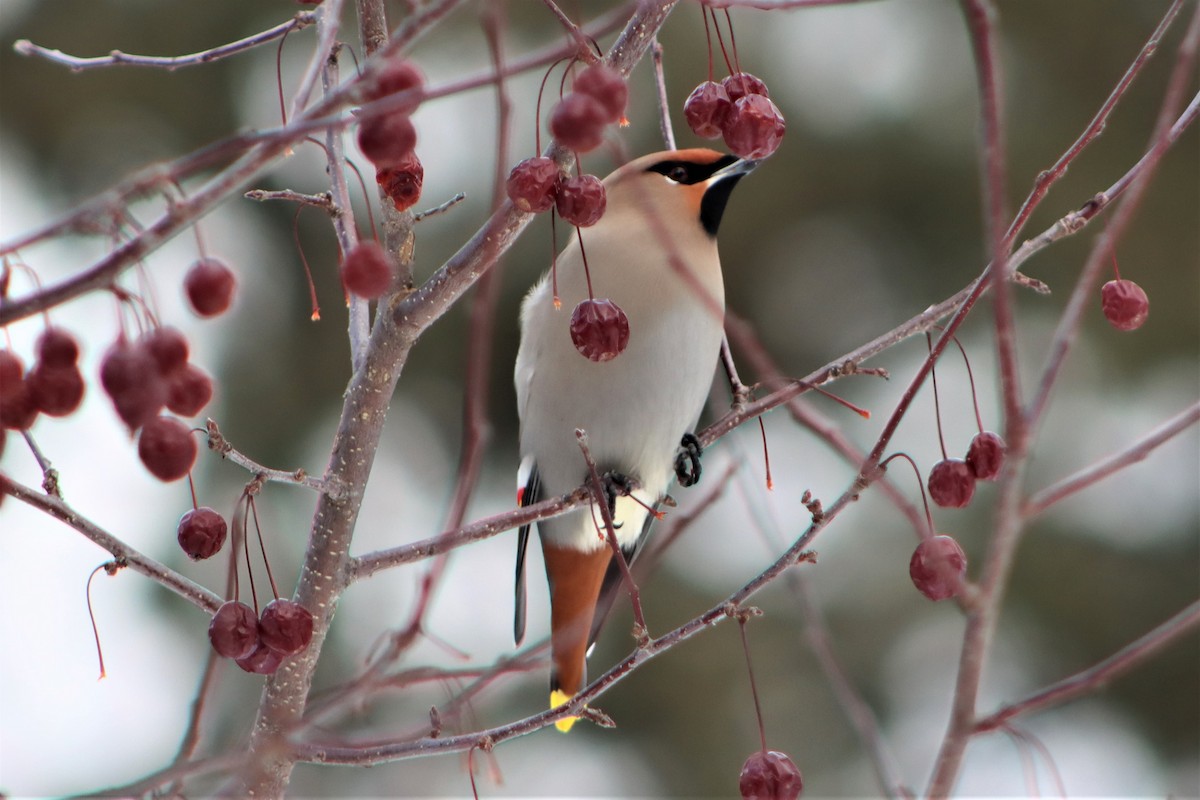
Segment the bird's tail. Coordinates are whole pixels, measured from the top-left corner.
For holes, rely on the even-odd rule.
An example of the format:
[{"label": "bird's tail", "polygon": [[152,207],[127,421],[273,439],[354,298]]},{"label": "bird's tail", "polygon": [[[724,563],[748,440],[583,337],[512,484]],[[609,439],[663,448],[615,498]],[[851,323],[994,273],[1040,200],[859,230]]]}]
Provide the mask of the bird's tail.
[{"label": "bird's tail", "polygon": [[[555,546],[543,540],[543,552],[551,596],[551,638],[552,664],[550,707],[554,708],[570,700],[586,682],[586,654],[601,586],[612,556],[608,547],[601,547],[589,552]],[[555,724],[561,732],[569,731],[577,717],[567,717]]]}]

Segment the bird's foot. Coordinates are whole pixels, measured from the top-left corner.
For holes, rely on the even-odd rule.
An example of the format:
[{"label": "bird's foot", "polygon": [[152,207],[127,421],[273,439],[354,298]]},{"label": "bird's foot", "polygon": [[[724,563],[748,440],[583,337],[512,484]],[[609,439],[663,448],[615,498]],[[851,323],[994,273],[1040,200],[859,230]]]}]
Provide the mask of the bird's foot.
[{"label": "bird's foot", "polygon": [[[616,501],[618,497],[631,496],[633,491],[639,486],[637,480],[620,472],[608,471],[601,478],[610,515],[616,516]],[[619,523],[613,527],[620,527]]]},{"label": "bird's foot", "polygon": [[689,432],[683,435],[680,445],[681,451],[676,455],[674,468],[677,479],[681,486],[688,487],[695,485],[699,481],[701,474],[701,456],[703,449],[697,437],[693,433]]}]

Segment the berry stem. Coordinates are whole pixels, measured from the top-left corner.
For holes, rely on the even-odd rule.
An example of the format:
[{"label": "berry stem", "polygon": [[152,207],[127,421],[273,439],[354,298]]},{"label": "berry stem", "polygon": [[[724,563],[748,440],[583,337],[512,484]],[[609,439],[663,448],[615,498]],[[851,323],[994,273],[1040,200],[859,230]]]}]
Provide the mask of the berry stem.
[{"label": "berry stem", "polygon": [[582,239],[581,229],[577,225],[575,229],[581,253],[588,293],[589,300],[594,298],[587,258]]},{"label": "berry stem", "polygon": [[101,643],[91,598],[91,588],[93,579],[99,571],[108,569],[111,562],[107,562],[96,567],[90,574],[86,584],[86,600],[89,617],[93,631],[99,664],[100,673],[97,680],[103,680],[106,676],[106,671],[103,658]]},{"label": "berry stem", "polygon": [[773,481],[770,466],[768,444],[762,416],[758,416],[758,420],[763,447],[766,483],[766,487],[769,491],[773,490]]},{"label": "berry stem", "polygon": [[746,631],[746,621],[745,617],[739,617],[739,629],[748,671],[750,686],[755,709],[760,737],[761,751],[765,754],[767,750],[765,734],[765,728],[751,658]]},{"label": "berry stem", "polygon": [[193,505],[193,510],[197,509],[198,505],[198,502],[193,479],[190,469],[187,475],[189,489]]},{"label": "berry stem", "polygon": [[541,107],[545,86],[548,79],[554,68],[568,58],[564,57],[559,59],[552,63],[543,76],[539,89],[537,99],[535,106],[535,152],[541,153],[540,134]]},{"label": "berry stem", "polygon": [[725,46],[718,21],[715,10],[711,9],[707,9],[712,15],[713,24],[720,49],[728,71],[733,74],[735,70]]},{"label": "berry stem", "polygon": [[1114,246],[1111,252],[1111,258],[1113,263],[1114,273],[1117,280],[1121,279],[1118,262]]},{"label": "berry stem", "polygon": [[984,431],[976,390],[976,386],[973,377],[973,372],[965,349],[956,336],[952,336],[952,340],[959,350],[963,357],[968,377],[974,411],[975,416],[979,433],[983,433]]},{"label": "berry stem", "polygon": [[286,105],[282,83],[283,83],[282,72],[282,56],[283,46],[290,28],[288,28],[283,34],[277,47],[276,58],[276,68],[277,88],[278,98],[282,121],[282,125],[286,127],[288,123]]},{"label": "berry stem", "polygon": [[[724,12],[729,32],[731,50],[733,54],[734,68],[737,73],[741,73],[740,64],[736,45],[736,41],[729,8],[725,7]],[[745,82],[743,78],[743,86]]]},{"label": "berry stem", "polygon": [[557,218],[556,209],[551,208],[550,214],[552,238],[552,267],[551,271],[553,306],[557,309],[561,308],[561,298],[559,297],[557,279],[557,244],[556,221]]},{"label": "berry stem", "polygon": [[298,222],[299,215],[306,206],[298,206],[293,218],[293,239],[302,262],[310,294],[311,312],[310,319],[315,322],[320,320],[320,309],[312,273],[300,240]]},{"label": "berry stem", "polygon": [[714,59],[713,46],[707,5],[701,5],[702,13],[702,18],[704,22],[708,60],[708,81],[713,83],[714,73]]},{"label": "berry stem", "polygon": [[272,592],[273,598],[277,600],[279,596],[265,548],[265,543],[262,535],[261,526],[257,514],[256,502],[252,494],[248,500],[248,506],[250,514],[252,514],[256,530],[256,534],[267,573]]},{"label": "berry stem", "polygon": [[888,462],[896,458],[902,458],[906,460],[914,470],[922,497],[928,529],[928,536],[934,536],[934,526],[932,520],[931,512],[925,490],[923,481],[921,480],[920,471],[912,458],[903,452],[898,452],[880,461],[879,467],[886,470]]},{"label": "berry stem", "polygon": [[[948,459],[940,416],[940,404],[937,380],[936,375],[936,360],[931,359],[930,366],[930,375],[935,407],[935,416],[937,427],[939,442],[943,459]],[[927,346],[932,357],[932,343],[931,336],[928,332],[926,334]]]},{"label": "berry stem", "polygon": [[257,595],[249,553],[248,544],[248,519],[249,515],[250,499],[248,495],[243,495],[246,501],[241,520],[241,528],[243,551],[246,562],[253,604],[256,616],[260,614],[257,601]]},{"label": "berry stem", "polygon": [[362,173],[354,161],[348,158],[344,158],[343,161],[355,174],[360,185],[364,200],[365,209],[368,217],[371,233],[371,238],[377,241],[379,239],[373,212],[371,200]]}]

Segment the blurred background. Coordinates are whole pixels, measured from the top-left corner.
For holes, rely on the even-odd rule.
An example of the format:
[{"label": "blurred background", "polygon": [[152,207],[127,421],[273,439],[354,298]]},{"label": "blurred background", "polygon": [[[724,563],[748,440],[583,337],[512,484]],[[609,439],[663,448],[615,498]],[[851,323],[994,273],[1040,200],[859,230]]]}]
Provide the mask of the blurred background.
[{"label": "blurred background", "polygon": [[[897,0],[783,13],[732,11],[742,67],[764,78],[789,125],[780,152],[737,189],[720,240],[730,308],[751,321],[785,373],[802,376],[961,289],[983,267],[975,76],[958,4],[942,0]],[[18,38],[77,55],[189,53],[249,35],[288,19],[300,7],[287,0],[164,3],[153,0],[2,0],[0,11],[0,237],[5,242],[62,214],[142,166],[199,148],[235,131],[279,124],[274,44],[205,66],[170,71],[122,68],[78,72],[12,52]],[[109,676],[100,682],[83,589],[89,572],[109,556],[75,532],[9,498],[0,511],[0,791],[15,797],[80,793],[130,781],[170,763],[180,742],[207,651],[207,616],[132,571],[97,579],[91,591]],[[984,712],[1097,662],[1195,600],[1200,576],[1200,443],[1195,426],[1135,465],[1034,520],[1021,546],[979,705]],[[210,414],[235,446],[265,465],[322,473],[350,369],[333,233],[319,211],[301,213],[298,236],[313,270],[323,318],[313,324],[289,207],[234,198],[200,223],[207,249],[238,269],[242,288],[233,313],[204,323],[185,310],[179,282],[197,253],[194,236],[179,235],[128,276],[192,342],[193,359],[219,379]],[[1200,339],[1200,133],[1193,127],[1170,152],[1118,254],[1122,274],[1146,288],[1152,313],[1136,334],[1114,331],[1092,303],[1034,451],[1028,487],[1041,488],[1125,446],[1197,400]],[[475,759],[481,796],[730,796],[759,736],[737,627],[725,623],[644,666],[597,704],[619,723],[615,732],[580,724],[569,737],[543,730]],[[964,621],[956,606],[925,601],[906,575],[915,532],[878,491],[870,491],[816,540],[820,563],[799,569],[847,674],[876,713],[906,786],[922,790],[945,727]],[[856,471],[779,411],[765,418],[775,490],[766,492],[756,425],[728,437],[704,456],[707,482],[676,493],[684,513],[731,475],[716,505],[687,531],[641,588],[652,634],[660,634],[719,602],[770,563],[808,524],[802,492],[832,503]],[[1011,208],[1087,124],[1165,12],[1166,0],[997,1],[1005,77]],[[1069,795],[1200,795],[1200,639],[1195,632],[1099,693],[1020,721],[1046,747]],[[355,554],[428,537],[443,529],[460,444],[467,304],[460,304],[419,342],[400,381],[356,535]],[[33,431],[72,506],[135,547],[220,592],[225,559],[194,565],[175,546],[175,523],[190,502],[185,482],[163,485],[146,474],[103,393],[91,385],[83,409],[67,419],[39,419]],[[765,614],[747,627],[770,747],[794,758],[813,797],[878,794],[870,763],[811,652],[795,595],[782,580],[753,599]],[[486,88],[423,105],[415,116],[426,173],[422,208],[465,191],[467,200],[417,226],[416,277],[428,277],[487,217],[494,161],[495,94]],[[484,664],[510,652],[512,532],[455,552],[427,625],[446,646],[424,640],[402,666]],[[1182,32],[1196,6],[1190,2],[1097,141],[1076,161],[1024,231],[1030,237],[1117,180],[1144,152]],[[490,401],[493,433],[468,519],[512,508],[516,420],[511,384],[520,297],[550,262],[549,220],[537,220],[505,259]],[[381,634],[408,621],[424,565],[386,572],[347,591],[323,653],[317,692],[354,676]],[[448,755],[363,770],[298,766],[291,787],[294,796],[470,795],[466,758]],[[1054,294],[1017,293],[1020,349],[1027,391],[1081,265],[1104,221],[1026,264]],[[964,795],[1058,794],[1048,763],[1002,733],[972,743],[958,790]],[[834,390],[875,413],[867,422],[831,403],[815,401],[860,447],[871,445],[926,349],[917,338],[876,359],[894,380],[843,379]],[[478,3],[467,3],[411,52],[434,87],[489,68]],[[682,2],[662,31],[668,92],[680,145],[702,144],[683,125],[682,100],[708,73],[700,6]],[[307,490],[271,485],[258,504],[276,577],[291,591],[315,501]],[[368,739],[419,729],[457,687],[433,684],[380,700],[333,727]],[[584,157],[585,169],[603,175],[624,157],[662,149],[649,58],[631,75],[630,127],[612,134],[613,149]],[[250,724],[263,679],[225,666],[200,752],[231,748]],[[465,731],[529,715],[544,706],[546,674],[542,670],[502,678],[459,722]],[[50,314],[81,337],[89,379],[117,329],[109,297],[85,297]],[[964,370],[954,354],[939,371],[947,448],[961,457],[975,429]],[[46,283],[94,263],[111,244],[102,238],[65,238],[20,253]],[[934,512],[936,527],[957,537],[977,567],[987,546],[995,487],[982,484],[970,509]],[[1000,428],[987,303],[963,327],[987,427]],[[562,30],[540,2],[511,0],[506,51],[510,59],[560,41]],[[939,457],[931,394],[922,391],[894,441],[926,471]],[[229,513],[248,475],[204,452],[195,473],[200,501]],[[322,151],[307,146],[254,185],[316,193],[327,188]],[[541,71],[515,77],[511,164],[534,153],[535,99]],[[595,676],[630,650],[627,609],[613,617],[589,664]],[[294,90],[316,40],[312,28],[289,37],[282,55],[285,94]],[[0,470],[34,487],[41,477],[24,443],[10,435]],[[529,619],[534,640],[549,627],[544,585],[535,579]],[[26,359],[43,322],[30,318],[4,332]],[[593,19],[616,3],[564,2],[575,18]],[[916,477],[897,468],[892,480],[917,502]],[[132,210],[145,223],[159,212],[150,202]],[[713,402],[719,412],[728,396],[718,380]],[[360,50],[350,17],[343,38]]]}]

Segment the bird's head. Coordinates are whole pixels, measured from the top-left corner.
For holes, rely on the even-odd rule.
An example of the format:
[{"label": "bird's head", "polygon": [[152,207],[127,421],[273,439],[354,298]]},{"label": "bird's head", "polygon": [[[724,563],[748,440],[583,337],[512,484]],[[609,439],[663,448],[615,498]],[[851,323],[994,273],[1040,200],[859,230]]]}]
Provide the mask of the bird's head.
[{"label": "bird's head", "polygon": [[759,161],[742,159],[705,148],[695,148],[652,153],[638,158],[617,169],[605,179],[609,208],[627,209],[629,213],[660,215],[663,224],[675,225],[693,223],[711,237],[715,237],[728,199],[738,180],[757,166]]}]

